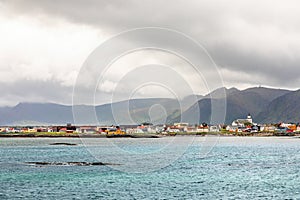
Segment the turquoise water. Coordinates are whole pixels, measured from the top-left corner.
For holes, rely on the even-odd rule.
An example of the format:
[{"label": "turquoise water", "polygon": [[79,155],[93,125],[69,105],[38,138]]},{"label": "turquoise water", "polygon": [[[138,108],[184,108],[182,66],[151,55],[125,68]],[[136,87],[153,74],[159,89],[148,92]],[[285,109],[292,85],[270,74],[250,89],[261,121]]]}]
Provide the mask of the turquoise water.
[{"label": "turquoise water", "polygon": [[[24,162],[45,161],[67,162],[84,161],[95,162],[99,161],[90,153],[90,148],[97,148],[109,157],[110,147],[105,138],[92,139],[89,148],[78,139],[60,139],[38,138],[34,139],[26,138],[0,138],[0,199],[244,199],[248,198],[255,199],[300,199],[300,139],[292,138],[270,138],[222,137],[207,157],[202,158],[198,153],[204,139],[199,136],[181,157],[173,162],[168,166],[152,172],[142,173],[126,173],[107,166],[37,166],[24,164]],[[157,144],[162,145],[169,142],[171,138],[149,139],[120,139],[113,139],[115,144],[123,144],[122,148],[133,149],[141,152],[155,150]],[[67,142],[79,144],[76,146],[54,146],[49,144],[54,142]],[[145,161],[150,165],[156,160]],[[182,142],[178,142],[179,149]],[[183,142],[186,138],[182,137]],[[123,160],[115,160],[119,162]]]}]

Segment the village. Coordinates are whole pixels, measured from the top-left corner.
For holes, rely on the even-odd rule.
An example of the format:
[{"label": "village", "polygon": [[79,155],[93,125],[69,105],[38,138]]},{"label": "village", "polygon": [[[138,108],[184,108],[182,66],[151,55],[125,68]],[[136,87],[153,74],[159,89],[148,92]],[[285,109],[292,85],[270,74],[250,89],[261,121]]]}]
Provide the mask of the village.
[{"label": "village", "polygon": [[112,125],[108,126],[86,125],[71,125],[73,124],[46,126],[4,126],[0,127],[0,135],[2,136],[14,134],[20,136],[25,135],[34,136],[35,133],[48,133],[49,137],[53,133],[57,133],[66,136],[72,136],[72,134],[91,135],[119,135],[142,134],[176,135],[200,135],[211,134],[234,135],[238,135],[245,136],[249,135],[256,136],[254,135],[271,136],[293,136],[300,133],[300,125],[295,123],[286,123],[282,122],[275,124],[258,124],[254,122],[250,114],[244,119],[236,119],[229,125],[222,124],[212,125],[205,123],[198,124],[180,123],[156,125],[149,123],[143,123],[139,125]]}]

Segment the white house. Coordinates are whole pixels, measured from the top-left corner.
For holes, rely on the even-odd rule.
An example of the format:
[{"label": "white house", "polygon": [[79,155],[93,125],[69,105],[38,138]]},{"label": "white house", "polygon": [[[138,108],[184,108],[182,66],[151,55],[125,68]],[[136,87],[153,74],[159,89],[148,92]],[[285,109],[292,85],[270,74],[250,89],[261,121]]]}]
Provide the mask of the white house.
[{"label": "white house", "polygon": [[249,123],[253,124],[253,122],[252,118],[250,114],[249,113],[246,119],[237,119],[232,122],[232,126],[244,127],[245,125],[245,123]]}]

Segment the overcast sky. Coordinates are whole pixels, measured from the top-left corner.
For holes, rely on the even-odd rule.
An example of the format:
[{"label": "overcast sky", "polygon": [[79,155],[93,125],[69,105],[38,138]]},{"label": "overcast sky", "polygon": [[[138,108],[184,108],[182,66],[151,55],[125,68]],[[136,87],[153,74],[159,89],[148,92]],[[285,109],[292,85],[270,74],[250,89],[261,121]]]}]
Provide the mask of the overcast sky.
[{"label": "overcast sky", "polygon": [[[227,87],[236,87],[240,89],[261,85],[267,87],[297,89],[300,84],[300,3],[296,0],[243,0],[209,0],[205,1],[199,0],[183,1],[165,0],[158,1],[148,0],[111,0],[107,1],[93,0],[0,0],[0,105],[14,105],[20,102],[53,102],[67,104],[71,104],[73,87],[82,65],[94,49],[113,36],[125,30],[143,27],[160,27],[172,29],[183,33],[194,39],[204,47],[218,66],[218,71],[223,79],[223,85]],[[141,65],[157,63],[180,66],[187,65],[173,56],[155,52],[146,51],[133,54],[119,60],[114,66],[122,65],[127,70],[133,65]],[[203,81],[194,80],[193,84],[199,87],[193,91],[204,94],[208,92]],[[114,82],[107,80],[98,90],[104,92],[108,92],[116,86]],[[145,88],[137,97],[150,96]],[[157,89],[151,96],[159,96],[165,91]],[[105,102],[109,97],[100,96],[98,103]],[[109,73],[114,74],[120,70],[112,67]],[[129,79],[121,84],[132,84]],[[192,73],[187,70],[186,75],[192,77]],[[203,77],[209,80],[213,77]]]}]

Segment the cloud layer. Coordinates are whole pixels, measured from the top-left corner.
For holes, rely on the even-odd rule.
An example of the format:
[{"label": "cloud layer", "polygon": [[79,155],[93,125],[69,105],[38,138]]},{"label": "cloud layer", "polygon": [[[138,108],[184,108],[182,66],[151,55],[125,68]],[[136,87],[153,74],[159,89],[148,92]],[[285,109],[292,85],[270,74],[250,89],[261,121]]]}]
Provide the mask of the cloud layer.
[{"label": "cloud layer", "polygon": [[[49,1],[43,0],[2,0],[0,4],[0,88],[5,94],[0,103],[4,105],[13,105],[20,101],[51,101],[70,104],[72,100],[64,97],[70,97],[72,93],[72,88],[82,64],[91,52],[106,39],[122,31],[134,28],[154,26],[174,29],[190,36],[203,45],[219,67],[225,86],[242,88],[260,85],[294,89],[299,87],[300,83],[300,61],[300,15],[300,3],[295,0],[282,1],[276,0],[266,0],[262,1],[254,0],[239,1],[235,0],[224,1],[218,0],[205,1],[201,0],[185,1],[181,0],[177,1],[170,0],[160,1],[142,0],[114,1],[82,0]],[[113,86],[114,82],[107,82],[104,88],[109,89]],[[129,60],[127,65],[134,64],[133,60]],[[157,59],[168,59],[171,63],[170,58],[158,57]],[[36,87],[35,84],[39,84],[44,87]],[[59,92],[54,93],[50,91],[54,89]],[[49,89],[49,93],[44,91]],[[176,64],[176,60],[172,61]]]}]

